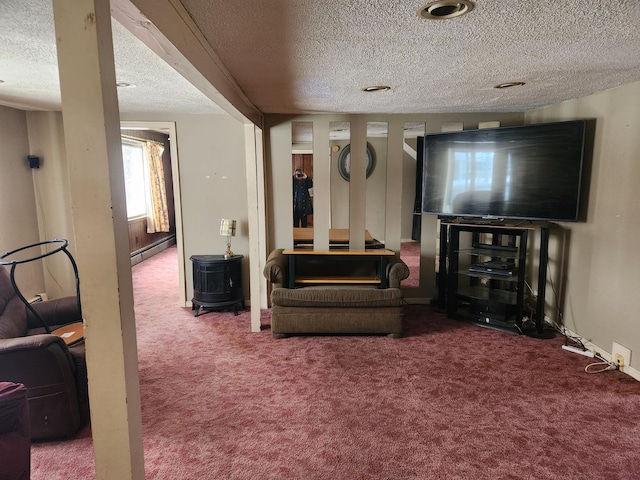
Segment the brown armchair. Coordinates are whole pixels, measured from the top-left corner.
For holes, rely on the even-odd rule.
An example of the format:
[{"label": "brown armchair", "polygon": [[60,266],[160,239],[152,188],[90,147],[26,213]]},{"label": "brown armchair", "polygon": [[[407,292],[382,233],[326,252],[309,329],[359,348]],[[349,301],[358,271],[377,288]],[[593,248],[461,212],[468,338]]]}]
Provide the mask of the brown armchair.
[{"label": "brown armchair", "polygon": [[[44,327],[16,294],[6,269],[0,265],[0,381],[20,383],[27,387],[32,439],[39,440],[72,436],[89,418],[89,407],[84,342],[70,347],[58,336],[47,333]],[[51,330],[66,324],[82,321],[76,297],[65,297],[58,299],[37,303],[32,306]]]},{"label": "brown armchair", "polygon": [[29,480],[30,476],[30,452],[31,448],[29,414],[27,396],[27,390],[24,385],[7,382],[0,382],[0,479]]}]

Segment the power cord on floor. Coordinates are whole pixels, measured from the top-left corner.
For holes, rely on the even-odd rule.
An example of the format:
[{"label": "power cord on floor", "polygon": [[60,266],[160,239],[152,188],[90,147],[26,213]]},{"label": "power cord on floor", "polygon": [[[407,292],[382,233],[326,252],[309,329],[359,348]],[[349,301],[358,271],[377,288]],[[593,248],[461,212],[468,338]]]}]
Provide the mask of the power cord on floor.
[{"label": "power cord on floor", "polygon": [[[604,373],[602,372],[613,370],[619,370],[619,366],[617,364],[605,360],[600,357],[597,357],[604,361],[600,362],[591,363],[585,367],[585,372],[591,374]],[[606,367],[595,370],[591,370],[592,367],[601,366],[606,364]]]},{"label": "power cord on floor", "polygon": [[[559,333],[564,337],[564,345],[578,348],[584,352],[588,351],[581,337],[569,334],[564,326],[563,312],[557,306],[558,323],[547,321],[546,317],[544,322]],[[600,355],[594,352],[594,357],[601,361],[588,364],[585,368],[585,372],[589,374],[594,374],[618,370],[621,368],[617,363],[606,360]],[[558,297],[551,274],[548,262],[546,267],[552,290],[556,298]],[[527,286],[533,299],[536,296],[529,284],[525,282],[526,288]],[[533,307],[529,304],[530,313],[533,317]],[[595,367],[604,367],[599,369],[594,370]],[[570,346],[569,342],[575,344]]]}]

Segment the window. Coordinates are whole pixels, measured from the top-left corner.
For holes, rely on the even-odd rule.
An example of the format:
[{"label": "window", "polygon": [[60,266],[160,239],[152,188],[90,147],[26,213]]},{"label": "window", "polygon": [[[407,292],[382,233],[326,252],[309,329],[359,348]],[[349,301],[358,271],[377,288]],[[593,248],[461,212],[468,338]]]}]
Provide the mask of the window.
[{"label": "window", "polygon": [[126,196],[127,216],[130,219],[147,215],[147,190],[148,180],[143,143],[126,139],[122,139],[122,146]]}]

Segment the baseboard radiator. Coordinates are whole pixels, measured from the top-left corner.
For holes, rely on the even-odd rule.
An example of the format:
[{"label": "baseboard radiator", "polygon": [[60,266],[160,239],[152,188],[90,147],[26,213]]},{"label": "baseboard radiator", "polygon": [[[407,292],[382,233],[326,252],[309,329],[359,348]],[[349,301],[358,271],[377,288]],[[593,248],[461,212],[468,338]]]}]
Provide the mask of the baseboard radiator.
[{"label": "baseboard radiator", "polygon": [[131,253],[131,266],[135,265],[152,256],[176,244],[175,235],[162,239],[144,248]]}]

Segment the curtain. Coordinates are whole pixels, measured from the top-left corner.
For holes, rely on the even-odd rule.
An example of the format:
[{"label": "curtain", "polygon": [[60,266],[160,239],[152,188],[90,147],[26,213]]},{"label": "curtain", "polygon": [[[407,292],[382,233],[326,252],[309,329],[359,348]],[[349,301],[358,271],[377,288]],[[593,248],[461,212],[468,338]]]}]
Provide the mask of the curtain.
[{"label": "curtain", "polygon": [[156,142],[146,141],[145,146],[146,158],[148,163],[148,167],[150,188],[149,194],[150,198],[147,216],[147,233],[165,232],[169,232],[169,221],[164,172],[162,160],[162,156],[164,149],[163,145]]}]

